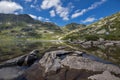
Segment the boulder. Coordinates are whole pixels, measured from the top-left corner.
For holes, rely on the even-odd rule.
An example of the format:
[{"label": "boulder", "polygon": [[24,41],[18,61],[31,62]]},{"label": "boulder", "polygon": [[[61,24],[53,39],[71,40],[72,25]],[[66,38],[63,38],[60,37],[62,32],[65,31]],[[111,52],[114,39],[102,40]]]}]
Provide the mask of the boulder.
[{"label": "boulder", "polygon": [[34,50],[28,54],[15,58],[4,62],[0,64],[0,68],[8,67],[13,66],[31,66],[38,58],[38,56],[39,50]]},{"label": "boulder", "polygon": [[37,56],[39,52],[39,50],[34,50],[28,54],[23,56],[19,59],[16,61],[16,64],[19,66],[31,66],[38,58],[38,56]]},{"label": "boulder", "polygon": [[[26,77],[26,79],[31,80],[88,80],[90,77],[91,76],[98,74],[102,74],[104,71],[108,71],[110,73],[114,73],[115,75],[120,75],[120,68],[114,65],[110,64],[106,64],[92,60],[88,58],[83,57],[84,52],[74,51],[67,51],[63,50],[59,50],[57,51],[53,51],[45,53],[45,54],[39,62],[34,64],[35,65],[33,65],[24,73]],[[116,76],[112,76],[114,80],[114,78]],[[102,78],[101,76],[101,80],[103,80]],[[120,76],[118,77],[119,78]]]}]

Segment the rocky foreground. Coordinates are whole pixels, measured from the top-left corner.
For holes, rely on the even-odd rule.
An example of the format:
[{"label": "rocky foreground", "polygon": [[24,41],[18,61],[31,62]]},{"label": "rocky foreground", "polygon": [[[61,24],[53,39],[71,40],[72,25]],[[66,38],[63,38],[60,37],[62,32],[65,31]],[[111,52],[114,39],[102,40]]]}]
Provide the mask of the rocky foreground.
[{"label": "rocky foreground", "polygon": [[[0,70],[0,80],[120,80],[120,68],[118,66],[111,64],[107,64],[94,60],[93,60],[88,57],[84,57],[83,55],[87,54],[84,52],[77,51],[59,50],[55,50],[57,51],[52,51],[46,52],[42,58],[38,61],[36,63],[34,58],[37,56],[32,56],[29,55],[33,54],[32,55],[36,52],[37,53],[39,52],[33,51],[28,55],[27,54],[28,61],[28,65],[31,61],[35,63],[29,67],[25,68],[21,64],[21,68],[20,66],[14,66],[2,68]],[[24,60],[23,57],[21,59],[20,57],[18,61],[22,61],[27,59],[25,58]],[[30,58],[28,57],[30,56]]]},{"label": "rocky foreground", "polygon": [[85,53],[77,51],[71,51],[59,50],[57,51],[53,51],[45,53],[45,54],[39,62],[32,65],[29,69],[25,71],[25,76],[27,80],[120,80],[120,68],[114,65],[110,64],[106,64],[99,62],[86,58],[85,58],[81,55],[85,54]]}]

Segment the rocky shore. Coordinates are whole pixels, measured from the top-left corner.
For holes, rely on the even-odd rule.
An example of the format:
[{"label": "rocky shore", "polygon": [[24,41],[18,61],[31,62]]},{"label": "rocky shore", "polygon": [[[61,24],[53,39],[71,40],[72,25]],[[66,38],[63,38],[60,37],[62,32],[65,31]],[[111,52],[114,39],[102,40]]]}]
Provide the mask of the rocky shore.
[{"label": "rocky shore", "polygon": [[[27,68],[25,68],[25,65],[18,66],[20,65],[9,67],[4,67],[0,69],[0,80],[120,80],[120,68],[118,66],[111,64],[106,64],[90,58],[88,57],[90,56],[86,57],[82,56],[88,53],[77,51],[67,50],[61,49],[59,50],[49,51],[45,53],[44,54],[42,58],[38,61],[35,60],[33,56],[31,57],[30,55],[34,53],[36,51],[32,51],[29,55],[26,56],[29,58],[27,62],[29,63],[27,64],[31,63],[31,59],[33,61],[32,65],[27,65],[26,64]],[[16,61],[22,61],[20,60],[24,57],[20,58]],[[31,58],[28,57],[30,56]]]},{"label": "rocky shore", "polygon": [[110,64],[106,64],[89,59],[82,56],[84,54],[83,52],[75,51],[70,51],[60,50],[56,50],[58,51],[53,51],[45,53],[45,54],[42,58],[38,63],[36,63],[29,68],[25,73],[26,79],[29,80],[120,80],[120,68],[114,65]]},{"label": "rocky shore", "polygon": [[111,46],[116,46],[120,47],[120,41],[107,41],[101,40],[103,41],[74,41],[69,43],[75,44],[79,44],[84,48],[98,47],[98,46],[102,45],[106,47]]}]

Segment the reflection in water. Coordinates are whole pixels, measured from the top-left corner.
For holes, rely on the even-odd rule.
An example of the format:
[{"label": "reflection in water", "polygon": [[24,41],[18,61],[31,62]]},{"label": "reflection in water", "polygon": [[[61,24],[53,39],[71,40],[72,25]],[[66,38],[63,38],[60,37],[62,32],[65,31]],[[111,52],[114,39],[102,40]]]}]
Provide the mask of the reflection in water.
[{"label": "reflection in water", "polygon": [[84,54],[84,57],[89,57],[89,58],[100,62],[107,63],[112,64],[110,63],[116,64],[120,66],[120,46],[113,45],[111,46],[100,45],[96,46],[92,46],[88,48],[87,46],[87,48],[83,48],[80,44],[76,44],[66,43],[68,45],[72,47],[77,50],[83,51],[89,54],[85,55],[87,54]]},{"label": "reflection in water", "polygon": [[[35,49],[39,49],[41,51],[40,54],[40,55],[46,51],[51,47],[55,47],[64,46],[70,45],[66,48],[68,48],[68,47],[73,49],[76,50],[83,51],[89,54],[83,54],[83,57],[86,57],[91,59],[94,60],[105,63],[110,64],[112,63],[110,62],[117,64],[119,64],[120,66],[120,47],[116,46],[117,45],[112,46],[108,46],[100,45],[96,47],[94,46],[88,48],[84,48],[79,45],[81,44],[72,44],[68,43],[64,44],[61,44],[60,41],[55,40],[53,41],[48,41],[50,40],[44,41],[37,41],[33,40],[35,41],[17,41],[13,43],[10,45],[8,45],[4,47],[0,47],[0,62],[2,62],[6,60],[11,59],[18,56],[29,53],[31,51]],[[53,50],[55,50],[54,48]]]},{"label": "reflection in water", "polygon": [[33,50],[35,49],[39,49],[41,52],[42,53],[49,48],[53,46],[55,46],[59,45],[59,42],[57,41],[35,41],[37,40],[29,41],[24,41],[20,40],[22,41],[18,40],[20,41],[16,41],[12,43],[0,46],[0,62],[2,62],[13,58],[16,57],[26,54],[27,54]]}]

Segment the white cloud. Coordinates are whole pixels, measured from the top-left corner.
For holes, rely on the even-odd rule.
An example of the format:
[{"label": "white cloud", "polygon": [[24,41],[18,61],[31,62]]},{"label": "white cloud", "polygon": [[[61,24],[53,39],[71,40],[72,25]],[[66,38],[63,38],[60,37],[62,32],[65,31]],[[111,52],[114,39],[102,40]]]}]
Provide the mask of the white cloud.
[{"label": "white cloud", "polygon": [[32,15],[34,14],[29,14],[29,16],[36,20],[44,21],[49,22],[50,22],[50,19],[49,18],[45,18],[40,16]]},{"label": "white cloud", "polygon": [[16,13],[14,12],[23,10],[23,7],[20,5],[14,2],[8,1],[0,1],[0,13]]},{"label": "white cloud", "polygon": [[11,0],[0,0],[1,1],[13,1]]},{"label": "white cloud", "polygon": [[30,7],[35,9],[39,11],[41,11],[39,5],[37,5],[31,4]]},{"label": "white cloud", "polygon": [[40,16],[39,15],[38,20],[44,20],[44,18]]},{"label": "white cloud", "polygon": [[25,2],[32,2],[32,0],[25,0]]},{"label": "white cloud", "polygon": [[82,23],[86,23],[95,22],[93,21],[98,20],[94,17],[89,17],[84,20],[81,20]]},{"label": "white cloud", "polygon": [[35,6],[34,5],[30,5],[31,8],[35,8]]},{"label": "white cloud", "polygon": [[50,19],[47,18],[43,19],[47,22],[51,22]]},{"label": "white cloud", "polygon": [[89,7],[78,12],[75,12],[71,17],[71,18],[75,18],[82,15],[87,12],[93,9],[94,9],[105,2],[107,1],[105,0],[101,0],[100,2],[96,2]]},{"label": "white cloud", "polygon": [[47,9],[57,6],[57,5],[61,4],[60,0],[43,0],[41,7],[43,9]]},{"label": "white cloud", "polygon": [[38,17],[34,15],[30,14],[28,15],[34,19],[38,19]]},{"label": "white cloud", "polygon": [[39,20],[43,21],[50,22],[50,19],[39,16],[38,19]]},{"label": "white cloud", "polygon": [[100,17],[99,20],[103,19],[103,17]]},{"label": "white cloud", "polygon": [[34,4],[36,4],[38,0],[34,0]]},{"label": "white cloud", "polygon": [[63,20],[69,20],[68,15],[69,17],[69,9],[67,8],[65,8],[59,5],[57,6],[56,7],[56,12],[59,16],[63,18]]},{"label": "white cloud", "polygon": [[[54,10],[54,12],[52,11],[52,12],[50,12],[51,16],[53,17],[55,15],[53,15],[55,13],[64,19],[63,20],[69,20],[69,11],[70,10],[69,7],[62,7],[62,4],[60,0],[43,0],[41,7],[42,9],[50,9],[50,8],[55,8],[53,9]],[[53,14],[52,14],[53,13]]]},{"label": "white cloud", "polygon": [[56,16],[56,14],[54,10],[51,10],[50,13],[51,18],[52,17]]}]

